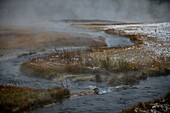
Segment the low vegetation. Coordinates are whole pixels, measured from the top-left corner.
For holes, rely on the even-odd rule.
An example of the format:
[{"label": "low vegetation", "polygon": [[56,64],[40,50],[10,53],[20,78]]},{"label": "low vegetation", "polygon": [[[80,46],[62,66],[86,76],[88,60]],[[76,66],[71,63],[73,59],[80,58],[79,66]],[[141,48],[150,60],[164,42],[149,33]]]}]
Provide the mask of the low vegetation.
[{"label": "low vegetation", "polygon": [[157,98],[153,101],[143,102],[145,103],[140,102],[136,105],[135,105],[132,107],[128,109],[123,110],[122,113],[168,113],[170,110],[170,92],[169,92],[164,96],[165,97]]},{"label": "low vegetation", "polygon": [[39,107],[43,105],[55,102],[58,102],[65,98],[69,97],[70,93],[68,89],[63,88],[55,87],[51,89],[46,90],[30,88],[26,87],[22,87],[8,86],[0,85],[0,110],[2,113],[17,112],[23,112],[29,110],[36,109],[34,108]]},{"label": "low vegetation", "polygon": [[4,49],[8,50],[15,49],[21,49],[36,48],[40,48],[40,49],[44,47],[47,48],[61,47],[70,46],[87,46],[90,44],[93,46],[92,44],[95,43],[94,45],[100,44],[99,45],[105,44],[103,42],[99,42],[99,43],[91,38],[91,37],[84,35],[81,36],[77,35],[71,35],[62,33],[46,31],[33,31],[29,29],[19,29],[10,28],[12,29],[2,30],[0,28],[0,49]]},{"label": "low vegetation", "polygon": [[95,81],[98,82],[102,82],[102,78],[101,78],[100,74],[96,74],[95,77]]},{"label": "low vegetation", "polygon": [[122,59],[116,61],[114,60],[110,57],[109,56],[105,58],[101,57],[95,57],[89,54],[93,54],[93,51],[95,50],[91,50],[79,51],[81,50],[74,51],[68,52],[70,51],[63,50],[61,53],[53,54],[46,57],[40,57],[33,59],[30,61],[23,63],[21,67],[21,71],[27,74],[31,73],[32,71],[31,75],[35,75],[39,77],[50,78],[59,76],[63,74],[83,74],[98,73],[117,72],[124,72],[132,70],[137,70],[137,67],[134,66],[136,65],[129,62],[127,62]]},{"label": "low vegetation", "polygon": [[[166,44],[168,39],[166,33],[160,33],[160,37],[158,31],[160,29],[159,33],[168,28],[163,28],[143,26],[126,26],[118,28],[112,29],[107,29],[106,30],[107,26],[102,25],[98,25],[94,28],[95,30],[97,26],[107,33],[125,36],[129,37],[136,45],[132,46],[115,48],[113,47],[109,48],[105,48],[99,44],[94,44],[90,49],[84,50],[71,51],[63,50],[62,52],[54,54],[44,57],[39,57],[26,62],[22,64],[21,68],[22,72],[28,74],[28,70],[35,74],[36,76],[40,76],[44,78],[48,78],[59,77],[64,75],[81,74],[91,74],[95,75],[97,72],[101,76],[108,75],[108,80],[107,82],[111,85],[121,84],[122,82],[126,82],[123,84],[129,84],[138,82],[141,79],[146,79],[146,76],[151,75],[165,75],[169,74],[169,69],[170,71],[169,65],[170,65],[168,53],[168,47]],[[114,80],[114,76],[109,75],[118,75],[118,79]],[[86,27],[89,26],[91,25],[85,25]],[[149,30],[151,32],[145,32]],[[121,74],[122,74],[123,72],[123,78]]]},{"label": "low vegetation", "polygon": [[89,46],[93,47],[106,46],[106,44],[103,37],[97,37],[98,39],[98,41],[94,40],[93,38],[88,35],[82,34],[77,35],[75,34],[59,33],[59,32],[35,30],[27,28],[8,27],[6,28],[0,27],[0,57],[8,57],[9,54],[13,54],[11,55],[16,57],[18,56],[19,57],[25,56],[30,54],[28,53],[23,53],[26,51],[30,51],[43,52],[55,49],[55,48],[68,47],[85,47]]},{"label": "low vegetation", "polygon": [[[22,72],[28,75],[32,75],[43,78],[50,79],[51,79],[65,75],[71,74],[92,74],[99,73],[101,77],[104,74],[110,75],[114,74],[119,75],[120,73],[124,73],[124,77],[114,80],[114,78],[115,77],[107,82],[111,85],[119,85],[124,83],[125,84],[133,84],[144,78],[145,80],[147,77],[147,75],[163,75],[169,73],[169,70],[167,66],[170,64],[163,58],[162,58],[158,60],[153,60],[152,55],[149,59],[149,57],[142,62],[140,56],[142,53],[141,54],[139,50],[128,50],[125,49],[127,48],[121,49],[108,49],[107,51],[104,49],[93,49],[95,48],[87,50],[81,51],[80,50],[74,51],[70,51],[64,50],[60,53],[53,54],[45,57],[39,57],[31,60],[22,64],[21,68],[20,68]],[[130,61],[127,59],[134,59],[134,60]],[[136,54],[134,56],[134,58],[132,54]],[[132,74],[136,72],[136,75]],[[126,52],[126,53],[123,52],[126,50]],[[107,77],[110,78],[110,76]]]},{"label": "low vegetation", "polygon": [[[4,31],[0,31],[0,52],[2,58],[3,54],[2,50],[10,50],[15,49],[35,47],[40,49],[40,51],[45,51],[44,47],[45,48],[54,48],[66,46],[89,46],[89,49],[83,50],[77,50],[71,51],[63,49],[62,51],[56,51],[57,53],[53,54],[43,57],[38,57],[31,60],[23,63],[20,68],[21,72],[29,76],[39,77],[47,79],[53,79],[54,78],[59,80],[61,78],[65,79],[64,75],[65,76],[72,76],[71,82],[83,81],[87,81],[104,82],[111,86],[124,85],[133,85],[137,83],[141,80],[145,80],[149,76],[168,75],[170,72],[169,44],[167,44],[169,39],[166,37],[170,36],[164,32],[162,32],[168,28],[150,27],[135,26],[107,29],[107,25],[96,25],[91,27],[96,30],[101,30],[111,34],[125,36],[129,37],[132,42],[136,42],[134,46],[122,47],[115,48],[113,47],[109,48],[105,48],[106,44],[103,37],[98,37],[99,41],[94,40],[89,37],[83,36],[83,38],[79,36],[74,36],[60,33],[52,32],[35,33],[31,32],[12,31],[8,32]],[[34,89],[26,87],[22,87],[6,86],[0,85],[0,107],[2,112],[21,112],[33,109],[40,106],[50,103],[59,101],[64,98],[70,95],[69,89],[60,88],[56,87],[48,90]],[[136,105],[129,109],[123,110],[122,113],[141,112],[168,112],[169,108],[169,100],[170,92],[165,97],[156,99],[153,101],[149,101],[144,103],[140,102]],[[18,57],[23,57],[29,55],[34,54],[34,52],[20,54]],[[145,31],[150,31],[149,33]],[[7,37],[5,39],[2,37]]]}]

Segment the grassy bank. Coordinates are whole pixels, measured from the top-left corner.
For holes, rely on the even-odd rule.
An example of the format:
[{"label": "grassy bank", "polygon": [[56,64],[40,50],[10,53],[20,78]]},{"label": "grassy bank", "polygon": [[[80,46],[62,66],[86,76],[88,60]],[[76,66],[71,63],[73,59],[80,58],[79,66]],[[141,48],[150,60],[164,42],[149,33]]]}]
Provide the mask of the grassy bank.
[{"label": "grassy bank", "polygon": [[[73,75],[90,74],[94,75],[99,73],[101,77],[103,77],[107,78],[107,83],[114,86],[117,85],[124,84],[129,85],[133,83],[135,83],[142,79],[146,79],[148,75],[155,75],[155,76],[159,75],[168,74],[169,72],[168,67],[166,67],[170,64],[164,60],[155,61],[151,60],[140,61],[140,55],[141,55],[140,51],[134,50],[126,50],[126,48],[115,48],[104,50],[106,49],[94,49],[82,51],[77,51],[69,52],[64,50],[62,53],[53,54],[45,57],[39,57],[31,60],[22,64],[21,68],[20,68],[22,72],[28,75],[33,75],[37,77],[45,78],[46,79],[61,78],[61,76],[69,75]],[[125,59],[132,58],[133,58],[138,61],[133,62],[131,62]],[[75,79],[79,79],[81,78],[77,76]],[[107,75],[108,76],[103,76],[103,75]]]},{"label": "grassy bank", "polygon": [[21,29],[17,28],[11,28],[3,29],[1,26],[0,29],[0,50],[3,49],[1,50],[23,49],[32,49],[36,48],[40,49],[49,48],[61,47],[72,46],[89,46],[89,44],[92,46],[97,46],[97,44],[101,45],[105,45],[103,41],[102,43],[103,37],[99,37],[98,39],[100,40],[99,42],[94,40],[88,35],[77,35],[75,34],[73,35],[65,33],[61,33],[49,31],[41,31],[33,30],[26,28]]},{"label": "grassy bank", "polygon": [[51,89],[47,90],[35,89],[26,87],[22,87],[8,86],[0,85],[0,106],[1,110],[0,110],[2,113],[17,112],[22,112],[34,109],[37,107],[44,106],[42,105],[48,104],[54,102],[58,102],[67,97],[69,97],[70,93],[68,89],[64,89],[57,87],[55,87]]},{"label": "grassy bank", "polygon": [[[133,82],[134,81],[138,81],[144,78],[149,75],[168,75],[170,71],[169,52],[168,39],[169,35],[167,31],[169,27],[157,24],[159,26],[145,24],[147,25],[142,24],[136,25],[138,24],[128,26],[128,24],[118,26],[112,25],[114,27],[100,25],[96,26],[92,26],[94,30],[97,27],[102,29],[99,30],[103,30],[107,33],[125,36],[129,37],[132,41],[136,43],[136,45],[132,46],[117,48],[99,48],[93,47],[90,49],[83,51],[79,51],[81,50],[71,52],[64,50],[60,53],[50,55],[45,57],[41,57],[33,59],[22,64],[21,69],[22,69],[29,74],[30,70],[37,76],[40,76],[46,78],[60,77],[60,76],[76,74],[94,74],[107,75],[107,82],[111,85],[118,85],[123,83],[130,84],[129,81]],[[91,25],[85,25],[86,27]],[[117,77],[114,76],[117,75]]]},{"label": "grassy bank", "polygon": [[135,105],[132,107],[128,109],[122,111],[122,113],[135,113],[133,112],[140,113],[149,112],[154,113],[152,112],[156,113],[160,112],[161,113],[168,113],[170,109],[170,92],[168,92],[164,97],[158,98],[157,98],[153,101],[149,101],[144,103],[140,102],[136,105]]},{"label": "grassy bank", "polygon": [[32,54],[33,53],[39,52],[52,51],[56,48],[67,47],[88,47],[88,46],[92,47],[105,46],[104,38],[102,37],[96,37],[94,40],[91,36],[84,34],[79,34],[61,33],[52,31],[44,30],[29,28],[11,27],[4,27],[0,26],[0,60],[4,60],[6,59],[20,57]]},{"label": "grassy bank", "polygon": [[54,77],[58,77],[64,74],[83,74],[108,73],[112,73],[127,72],[140,70],[138,69],[141,68],[134,63],[128,62],[122,59],[116,60],[112,59],[109,55],[105,56],[98,57],[96,54],[102,53],[103,51],[96,49],[93,48],[93,49],[83,51],[77,50],[79,51],[74,51],[70,52],[65,50],[62,51],[62,53],[53,54],[45,57],[39,57],[31,60],[22,64],[21,68],[21,71],[29,75],[30,74],[32,74],[39,77],[49,78]]}]

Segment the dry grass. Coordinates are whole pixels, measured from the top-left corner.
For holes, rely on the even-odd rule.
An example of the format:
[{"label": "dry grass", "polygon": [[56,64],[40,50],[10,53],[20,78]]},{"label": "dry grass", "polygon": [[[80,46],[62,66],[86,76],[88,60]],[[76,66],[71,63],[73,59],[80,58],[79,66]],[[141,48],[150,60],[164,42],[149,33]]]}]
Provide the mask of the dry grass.
[{"label": "dry grass", "polygon": [[[64,49],[62,53],[53,54],[46,57],[42,57],[36,58],[22,64],[21,69],[24,73],[28,72],[28,74],[35,75],[39,77],[50,79],[54,77],[59,77],[63,75],[64,74],[81,74],[102,73],[120,73],[124,72],[125,73],[138,72],[138,75],[142,74],[140,73],[145,73],[145,75],[157,75],[165,73],[166,74],[169,72],[167,66],[170,64],[163,58],[161,58],[158,63],[158,60],[153,60],[152,56],[148,57],[144,60],[146,61],[141,60],[141,55],[142,55],[141,51],[136,49],[132,49],[126,50],[126,48],[123,49],[116,49],[100,50],[101,49],[93,51],[95,50],[82,51],[78,50],[78,51],[69,52],[65,50]],[[137,77],[133,77],[137,80],[133,80],[138,82],[139,78]],[[111,81],[110,80],[109,84],[118,84],[116,83],[111,83]],[[145,55],[151,54],[149,53],[145,53]],[[133,59],[130,62],[129,59]]]},{"label": "dry grass", "polygon": [[21,67],[21,71],[25,72],[23,73],[30,72],[28,73],[32,72],[38,76],[46,78],[49,78],[59,76],[63,74],[67,74],[68,73],[72,74],[89,73],[93,72],[93,70],[89,68],[85,67],[86,63],[84,60],[85,55],[86,57],[86,53],[89,51],[79,51],[81,50],[69,52],[65,50],[63,50],[62,53],[53,54],[46,57],[40,57],[33,59],[30,61],[23,63]]},{"label": "dry grass", "polygon": [[59,76],[63,74],[83,74],[96,73],[101,72],[99,73],[112,72],[125,72],[133,70],[137,70],[137,68],[133,63],[127,62],[122,59],[116,61],[109,56],[109,55],[105,58],[101,56],[102,57],[99,57],[91,55],[89,54],[98,53],[95,51],[94,53],[93,50],[89,51],[90,50],[80,51],[81,50],[69,52],[65,50],[63,50],[62,53],[53,54],[46,57],[39,57],[31,60],[22,64],[21,69],[24,73],[29,72],[34,72],[30,74],[32,75],[33,73],[37,76],[43,77],[44,75],[44,78],[49,78]]},{"label": "dry grass", "polygon": [[0,28],[0,53],[2,54],[8,51],[9,50],[19,49],[26,50],[24,49],[31,50],[36,50],[38,49],[40,51],[44,50],[44,48],[54,48],[52,49],[59,47],[66,47],[75,46],[73,47],[80,46],[89,46],[93,47],[104,46],[106,45],[103,39],[103,38],[98,37],[100,41],[96,41],[92,39],[89,35],[74,35],[63,33],[54,32],[48,31],[39,31],[35,30],[35,31],[25,28],[21,29],[17,28],[4,29]]},{"label": "dry grass", "polygon": [[64,98],[69,96],[70,94],[69,90],[68,89],[64,89],[57,87],[48,90],[34,89],[26,87],[20,87],[8,86],[0,85],[0,104],[1,112],[5,113],[14,112],[22,112],[33,109],[35,108],[49,103],[56,102]]},{"label": "dry grass", "polygon": [[[106,30],[106,33],[116,34],[119,35],[126,36],[130,37],[131,41],[135,42],[136,44],[137,45],[127,47],[117,48],[92,48],[88,50],[84,51],[75,51],[73,52],[63,51],[63,53],[50,55],[46,57],[42,57],[34,59],[23,64],[23,66],[28,67],[32,69],[42,75],[59,76],[65,74],[92,74],[96,73],[103,74],[108,74],[108,75],[116,73],[116,74],[123,73],[126,75],[127,73],[133,75],[133,72],[137,73],[137,75],[141,75],[141,73],[145,73],[145,74],[141,76],[150,75],[158,75],[169,74],[169,69],[170,71],[169,64],[170,66],[169,57],[164,53],[168,52],[164,50],[168,50],[168,46],[167,46],[162,43],[167,43],[166,40],[159,39],[159,37],[154,33],[157,28],[153,27],[142,27],[138,26],[136,27],[130,26],[132,27],[127,27],[119,29],[120,28],[114,29],[110,29]],[[130,32],[135,30],[137,29],[146,29],[148,32],[148,28],[152,32],[146,33],[145,32],[145,31],[140,32],[134,31],[136,32]],[[137,81],[141,78],[136,77],[134,81]],[[149,37],[150,34],[154,35],[156,37]],[[167,29],[161,28],[158,29],[162,30],[166,30]],[[132,81],[134,80],[127,80],[127,79],[124,81]],[[110,84],[116,84],[111,82],[110,82]],[[166,37],[166,34],[165,36],[163,35],[162,37]],[[100,25],[97,26],[100,27]]]},{"label": "dry grass", "polygon": [[89,81],[91,80],[96,76],[92,75],[86,76],[82,76],[78,75],[80,76],[74,76],[71,80],[72,82],[83,81]]}]

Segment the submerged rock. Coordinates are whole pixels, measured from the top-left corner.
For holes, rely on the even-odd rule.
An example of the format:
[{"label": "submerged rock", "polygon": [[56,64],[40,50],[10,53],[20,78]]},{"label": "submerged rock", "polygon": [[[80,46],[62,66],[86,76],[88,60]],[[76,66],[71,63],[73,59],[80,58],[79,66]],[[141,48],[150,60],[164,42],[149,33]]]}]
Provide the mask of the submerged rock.
[{"label": "submerged rock", "polygon": [[94,94],[99,94],[99,88],[95,87],[97,88],[93,88],[92,90]]}]

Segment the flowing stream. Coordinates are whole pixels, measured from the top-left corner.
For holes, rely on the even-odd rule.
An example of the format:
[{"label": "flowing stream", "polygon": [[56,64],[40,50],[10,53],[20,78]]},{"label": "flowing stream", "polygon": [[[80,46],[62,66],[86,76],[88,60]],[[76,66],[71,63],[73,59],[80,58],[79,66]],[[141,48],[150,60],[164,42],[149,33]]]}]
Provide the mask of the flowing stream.
[{"label": "flowing stream", "polygon": [[[145,80],[144,81],[140,81],[139,85],[143,87],[150,87],[150,89],[138,88],[126,87],[118,89],[115,87],[109,87],[105,84],[92,82],[93,81],[87,81],[81,82],[71,83],[69,78],[65,84],[68,84],[71,92],[75,92],[88,91],[94,87],[98,87],[101,94],[101,95],[90,94],[83,96],[72,96],[68,99],[59,104],[54,105],[53,107],[47,108],[40,108],[36,110],[32,111],[32,113],[67,113],[82,113],[86,112],[91,113],[97,112],[98,113],[116,113],[121,112],[123,108],[124,109],[130,107],[135,104],[136,104],[140,101],[144,102],[162,96],[169,91],[170,91],[170,76],[161,76],[157,77],[149,77]],[[46,56],[52,53],[44,53],[40,54],[37,54],[9,60],[3,61],[0,62],[0,84],[6,85],[21,86],[29,86],[27,87],[46,89],[51,88],[55,86],[60,86],[60,83],[54,82],[51,81],[38,78],[30,77],[24,75],[20,71],[20,65],[24,62],[40,56]],[[130,42],[129,38],[110,35],[100,31],[98,32],[85,32],[85,31],[82,33],[87,33],[91,35],[98,36],[103,36],[106,38],[106,42],[110,48],[111,47],[114,46],[114,47],[132,45],[135,43]],[[72,31],[72,33],[76,32],[77,31]],[[53,29],[56,27],[52,28]]]},{"label": "flowing stream", "polygon": [[151,77],[146,79],[148,80],[140,81],[139,85],[145,87],[150,87],[150,89],[136,88],[127,87],[119,89],[106,87],[101,87],[102,91],[105,91],[105,94],[101,95],[90,94],[88,95],[78,97],[70,98],[70,100],[67,100],[61,103],[49,108],[41,108],[34,111],[32,113],[79,113],[118,113],[122,111],[122,109],[125,109],[130,107],[138,103],[139,102],[145,102],[162,96],[167,93],[170,89],[170,85],[169,80],[170,82],[170,76],[161,76],[157,77]]}]

